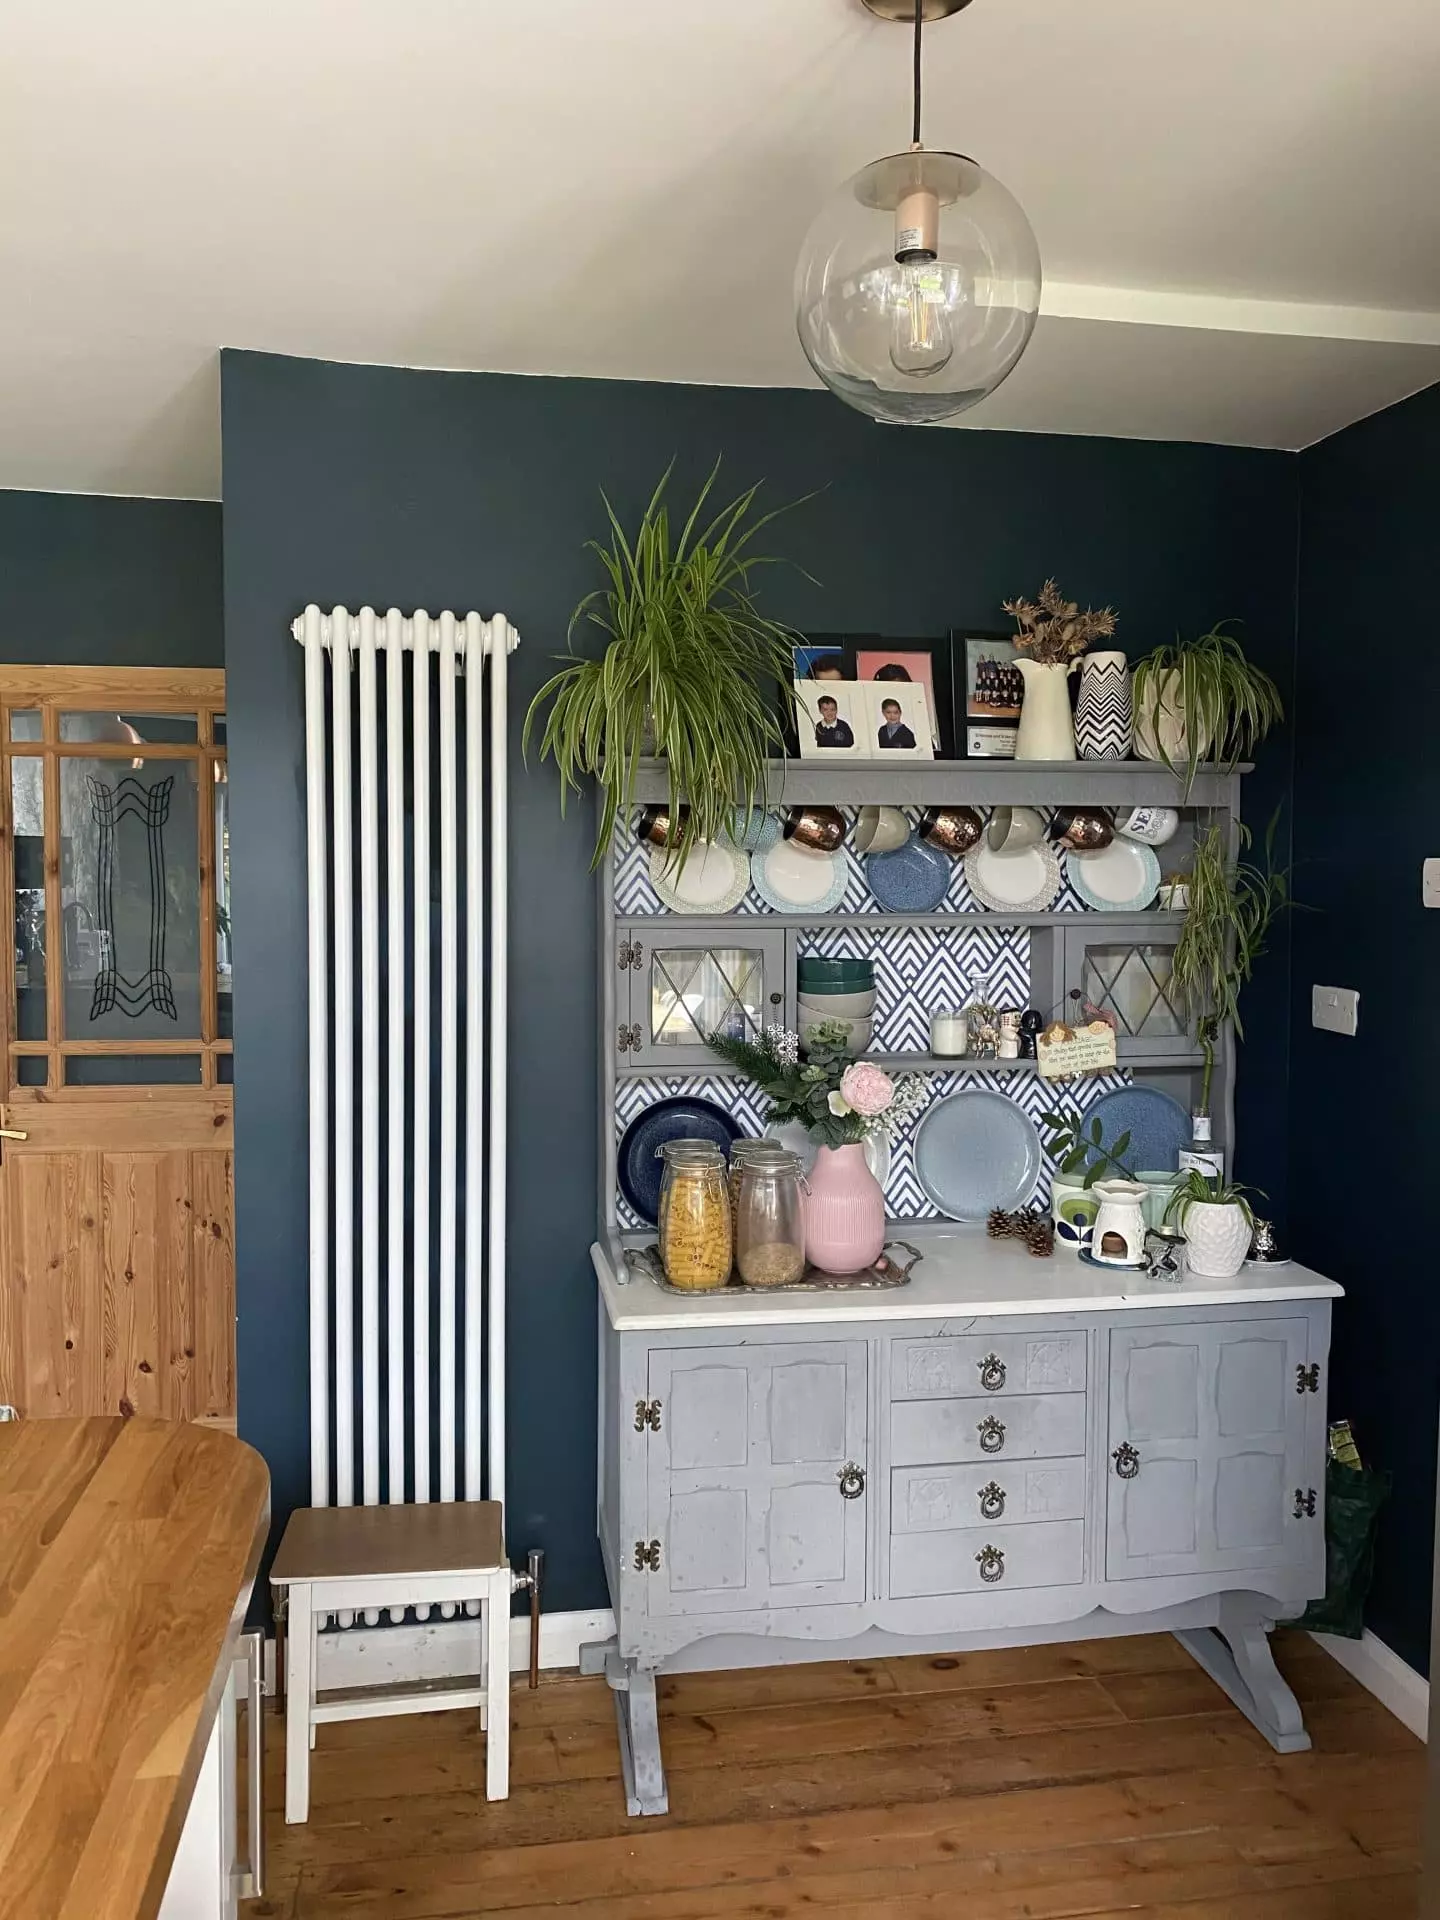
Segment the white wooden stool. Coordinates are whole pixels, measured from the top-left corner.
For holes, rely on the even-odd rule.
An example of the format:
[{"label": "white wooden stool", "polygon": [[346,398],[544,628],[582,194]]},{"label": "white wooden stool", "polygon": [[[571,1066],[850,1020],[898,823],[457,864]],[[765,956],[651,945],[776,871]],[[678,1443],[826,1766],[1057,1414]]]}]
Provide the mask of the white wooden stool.
[{"label": "white wooden stool", "polygon": [[[271,1585],[286,1595],[286,1822],[299,1824],[308,1818],[310,1755],[318,1725],[341,1720],[477,1707],[486,1736],[486,1793],[489,1800],[508,1798],[510,1599],[518,1581],[505,1556],[502,1507],[498,1501],[299,1509],[290,1517],[270,1574]],[[482,1611],[480,1685],[406,1694],[387,1690],[322,1701],[317,1698],[317,1629],[327,1613],[479,1601]]]}]

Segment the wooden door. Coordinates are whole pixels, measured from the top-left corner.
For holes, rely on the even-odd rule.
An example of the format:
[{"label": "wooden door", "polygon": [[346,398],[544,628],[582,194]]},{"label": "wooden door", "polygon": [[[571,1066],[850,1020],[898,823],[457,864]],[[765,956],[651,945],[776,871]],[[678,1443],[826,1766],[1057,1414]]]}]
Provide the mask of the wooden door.
[{"label": "wooden door", "polygon": [[1295,1502],[1296,1491],[1318,1483],[1306,1455],[1307,1401],[1296,1389],[1297,1371],[1306,1361],[1309,1324],[1303,1319],[1255,1319],[1247,1321],[1145,1328],[1111,1333],[1106,1572],[1111,1579],[1305,1564],[1318,1519]]},{"label": "wooden door", "polygon": [[[660,1564],[647,1575],[648,1610],[653,1614],[702,1614],[861,1601],[865,1596],[867,1357],[864,1341],[653,1352],[649,1368],[650,1392],[659,1403],[659,1430],[650,1436],[648,1482],[650,1537],[660,1544]],[[850,1499],[841,1492],[841,1476],[851,1462],[863,1471]]]},{"label": "wooden door", "polygon": [[0,1035],[5,1076],[0,1141],[0,1403],[23,1416],[137,1413],[235,1423],[231,1041],[224,676],[217,671],[0,668],[0,895],[14,938],[0,938]]}]

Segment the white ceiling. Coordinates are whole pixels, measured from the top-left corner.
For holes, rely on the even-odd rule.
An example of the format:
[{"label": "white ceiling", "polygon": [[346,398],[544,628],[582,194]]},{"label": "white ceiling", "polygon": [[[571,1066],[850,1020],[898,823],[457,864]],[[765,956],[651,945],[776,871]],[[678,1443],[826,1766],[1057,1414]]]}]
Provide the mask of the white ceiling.
[{"label": "white ceiling", "polygon": [[[798,244],[817,202],[861,163],[906,141],[908,36],[847,0],[99,0],[2,0],[0,31],[0,485],[201,496],[219,492],[216,348],[223,344],[357,361],[762,385],[811,385],[792,327],[789,285]],[[1431,0],[981,0],[928,34],[926,139],[970,151],[1017,192],[1037,229],[1047,280],[1044,319],[1021,369],[966,425],[1301,446],[1440,377],[1440,181],[1432,99],[1440,61],[1440,8]]]}]

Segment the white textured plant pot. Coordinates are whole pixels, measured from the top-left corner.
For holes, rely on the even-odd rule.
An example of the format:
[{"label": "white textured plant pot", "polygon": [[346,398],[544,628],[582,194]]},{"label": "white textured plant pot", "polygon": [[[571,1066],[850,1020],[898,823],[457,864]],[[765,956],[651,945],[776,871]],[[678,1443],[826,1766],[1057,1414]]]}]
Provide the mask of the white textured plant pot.
[{"label": "white textured plant pot", "polygon": [[1251,1225],[1242,1207],[1233,1203],[1222,1204],[1190,1202],[1180,1223],[1187,1240],[1186,1265],[1191,1274],[1208,1278],[1229,1278],[1238,1274],[1247,1256],[1251,1238]]},{"label": "white textured plant pot", "polygon": [[[1134,699],[1133,745],[1136,758],[1154,762],[1167,761],[1173,766],[1187,762],[1189,751],[1185,706],[1179,694],[1179,674],[1173,671],[1166,675],[1158,687],[1151,681],[1144,694]],[[1208,734],[1201,742],[1197,758],[1203,760],[1211,744]]]}]

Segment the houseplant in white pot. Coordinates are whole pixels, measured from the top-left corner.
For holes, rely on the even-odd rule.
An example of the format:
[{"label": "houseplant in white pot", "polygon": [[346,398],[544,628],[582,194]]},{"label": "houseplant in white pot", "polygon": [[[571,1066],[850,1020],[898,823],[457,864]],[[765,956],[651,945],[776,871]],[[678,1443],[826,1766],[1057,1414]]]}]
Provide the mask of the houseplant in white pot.
[{"label": "houseplant in white pot", "polygon": [[1248,1196],[1249,1190],[1222,1177],[1191,1169],[1179,1180],[1165,1213],[1166,1223],[1176,1225],[1186,1238],[1186,1266],[1191,1273],[1206,1278],[1231,1278],[1239,1272],[1248,1254],[1255,1221]]},{"label": "houseplant in white pot", "polygon": [[1001,604],[1016,621],[1018,630],[1014,640],[1024,691],[1015,755],[1016,760],[1074,760],[1077,754],[1068,678],[1078,668],[1081,654],[1096,640],[1112,636],[1117,618],[1111,608],[1079,610],[1077,603],[1065,601],[1054,579],[1046,581],[1034,602],[1018,598]]},{"label": "houseplant in white pot", "polygon": [[1184,778],[1187,797],[1200,764],[1208,758],[1231,768],[1252,751],[1284,716],[1280,693],[1271,677],[1248,660],[1240,643],[1223,623],[1196,639],[1158,647],[1135,664],[1133,671],[1134,749],[1138,758],[1159,762]]}]

